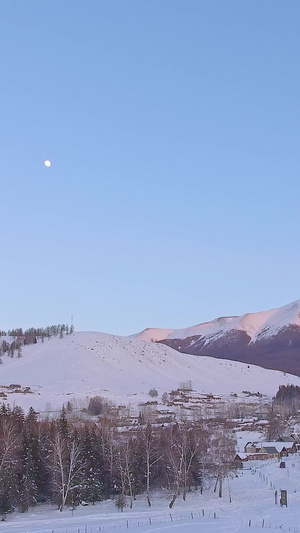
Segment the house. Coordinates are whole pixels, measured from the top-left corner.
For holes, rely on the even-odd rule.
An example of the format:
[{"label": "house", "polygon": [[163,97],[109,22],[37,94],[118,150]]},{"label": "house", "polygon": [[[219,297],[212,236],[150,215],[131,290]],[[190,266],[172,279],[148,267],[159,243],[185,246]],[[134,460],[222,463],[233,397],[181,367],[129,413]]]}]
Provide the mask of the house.
[{"label": "house", "polygon": [[285,457],[289,455],[289,454],[293,454],[297,452],[297,446],[294,441],[278,441],[274,442],[264,441],[259,442],[249,442],[246,444],[244,449],[245,453],[267,453],[269,458],[281,457]]},{"label": "house", "polygon": [[266,460],[270,459],[269,458],[268,454],[265,452],[247,453],[243,452],[239,452],[235,457],[234,460],[234,464],[239,468],[243,468],[244,464],[245,463],[249,461]]},{"label": "house", "polygon": [[294,441],[288,440],[290,441],[286,441],[268,442],[269,443],[263,442],[260,444],[263,446],[267,445],[269,446],[273,446],[279,451],[280,455],[280,457],[285,457],[289,455],[289,454],[293,454],[297,452],[297,447]]},{"label": "house", "polygon": [[273,446],[268,446],[264,445],[259,451],[259,453],[264,454],[266,454],[268,459],[273,458],[279,458],[280,456],[280,452]]}]

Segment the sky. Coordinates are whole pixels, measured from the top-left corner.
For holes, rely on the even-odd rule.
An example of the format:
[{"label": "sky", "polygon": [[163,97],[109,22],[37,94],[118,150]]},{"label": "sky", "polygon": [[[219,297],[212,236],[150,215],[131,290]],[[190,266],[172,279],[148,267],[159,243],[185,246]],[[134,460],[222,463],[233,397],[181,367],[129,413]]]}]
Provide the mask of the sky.
[{"label": "sky", "polygon": [[[223,316],[260,311],[290,303],[300,297],[298,287],[300,256],[298,233],[300,225],[299,193],[300,147],[300,43],[299,28],[300,6],[298,0],[150,0],[2,0],[0,26],[1,67],[0,72],[0,170],[1,283],[0,329],[36,327],[73,321],[76,329],[128,335],[149,327],[181,328]],[[51,168],[43,166],[46,159],[52,160]]]}]

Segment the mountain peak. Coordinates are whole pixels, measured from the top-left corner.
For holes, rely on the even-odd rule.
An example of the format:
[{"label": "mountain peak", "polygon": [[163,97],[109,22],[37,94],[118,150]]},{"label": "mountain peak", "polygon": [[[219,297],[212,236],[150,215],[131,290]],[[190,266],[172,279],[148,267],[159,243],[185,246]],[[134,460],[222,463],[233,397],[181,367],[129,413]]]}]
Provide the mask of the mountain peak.
[{"label": "mountain peak", "polygon": [[255,313],[249,313],[239,316],[226,316],[219,317],[211,321],[205,322],[189,327],[181,329],[171,329],[147,328],[141,332],[131,336],[140,339],[159,341],[167,339],[183,339],[197,335],[208,335],[222,333],[227,330],[233,329],[238,330],[245,331],[250,338],[253,339],[267,330],[273,334],[286,326],[293,325],[300,326],[300,299],[281,307]]},{"label": "mountain peak", "polygon": [[212,321],[201,323],[197,325],[182,329],[165,330],[159,329],[148,329],[136,335],[137,338],[162,342],[180,351],[200,355],[209,355],[258,364],[272,368],[284,370],[298,374],[300,370],[300,299],[281,307],[255,313],[247,313],[241,316],[219,317]]}]

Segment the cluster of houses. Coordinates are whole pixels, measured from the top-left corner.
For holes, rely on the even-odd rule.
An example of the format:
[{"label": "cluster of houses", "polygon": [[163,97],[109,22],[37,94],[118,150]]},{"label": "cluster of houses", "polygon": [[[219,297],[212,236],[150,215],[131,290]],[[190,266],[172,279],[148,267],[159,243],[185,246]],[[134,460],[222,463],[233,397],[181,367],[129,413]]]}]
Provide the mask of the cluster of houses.
[{"label": "cluster of houses", "polygon": [[237,466],[243,467],[243,464],[248,461],[266,460],[275,458],[279,460],[284,457],[287,457],[288,455],[297,453],[300,449],[300,435],[296,434],[291,434],[291,435],[280,437],[277,441],[269,442],[271,441],[251,442],[247,443],[244,448],[244,452],[238,453],[235,457],[235,462]]}]

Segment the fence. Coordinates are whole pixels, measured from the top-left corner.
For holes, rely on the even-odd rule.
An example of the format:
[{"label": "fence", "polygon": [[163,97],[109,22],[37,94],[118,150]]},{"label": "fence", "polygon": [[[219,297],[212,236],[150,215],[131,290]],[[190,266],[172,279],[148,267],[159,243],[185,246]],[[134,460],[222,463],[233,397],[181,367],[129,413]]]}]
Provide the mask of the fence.
[{"label": "fence", "polygon": [[[131,519],[133,520],[126,519],[123,521],[116,522],[115,524],[105,524],[101,525],[89,524],[69,528],[63,527],[52,529],[35,531],[35,533],[109,533],[116,532],[133,528],[137,528],[145,526],[169,524],[179,525],[180,522],[195,519],[199,520],[204,519],[219,520],[216,513],[217,512],[207,511],[203,509],[199,512],[191,512],[187,514],[183,514],[179,515],[170,513],[164,517],[156,517],[154,516],[138,520]],[[284,526],[281,524],[272,523],[265,519],[256,520],[250,519],[247,521],[245,520],[244,525],[250,528],[263,529],[272,529],[278,530],[279,533],[300,533],[300,527],[290,526]],[[224,519],[224,523],[228,520]]]},{"label": "fence", "polygon": [[131,520],[127,519],[115,523],[110,525],[109,524],[97,525],[93,524],[68,528],[64,527],[60,527],[53,529],[51,529],[35,531],[35,533],[111,533],[114,531],[124,530],[134,528],[152,525],[167,524],[172,523],[177,524],[181,521],[208,518],[212,520],[217,520],[218,518],[215,512],[209,511],[209,512],[203,509],[199,512],[191,512],[187,514],[183,514],[179,515],[170,513],[164,517],[157,517],[153,516],[147,518]]},{"label": "fence", "polygon": [[270,528],[278,530],[280,532],[285,533],[289,532],[290,533],[300,533],[300,531],[299,527],[291,526],[283,526],[283,524],[277,524],[271,523],[268,521],[264,519],[258,521],[258,520],[253,521],[250,519],[248,523],[249,528],[250,527],[261,528],[266,528],[270,529]]}]

